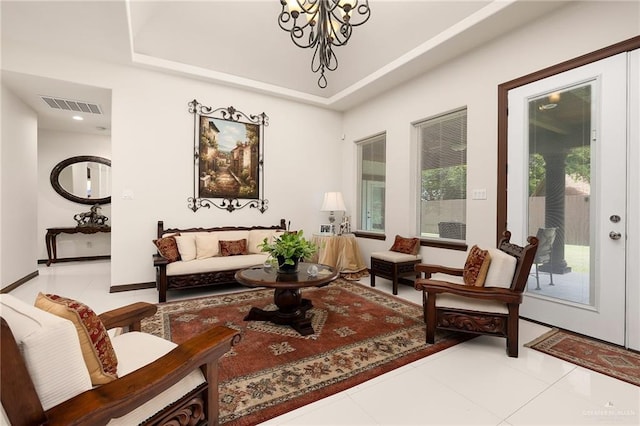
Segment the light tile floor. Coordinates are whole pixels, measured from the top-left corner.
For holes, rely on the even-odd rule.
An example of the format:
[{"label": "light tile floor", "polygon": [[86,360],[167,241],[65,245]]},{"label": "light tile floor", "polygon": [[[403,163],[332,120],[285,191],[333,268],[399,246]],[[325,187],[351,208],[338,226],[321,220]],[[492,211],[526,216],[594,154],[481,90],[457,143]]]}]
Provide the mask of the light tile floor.
[{"label": "light tile floor", "polygon": [[[504,339],[482,336],[432,355],[342,392],[263,423],[267,425],[498,425],[640,425],[640,388],[521,346],[547,331],[548,327],[520,320],[520,355],[517,359],[506,357]],[[11,293],[19,298],[32,304],[38,291],[58,294],[84,301],[98,313],[136,301],[157,302],[157,292],[153,289],[114,293],[109,293],[110,265],[108,261],[57,263],[49,267],[41,266],[37,277]],[[240,289],[240,287],[173,294],[171,300]],[[421,304],[421,294],[410,287],[400,285],[399,296]],[[390,281],[377,279],[377,289],[391,292]]]}]

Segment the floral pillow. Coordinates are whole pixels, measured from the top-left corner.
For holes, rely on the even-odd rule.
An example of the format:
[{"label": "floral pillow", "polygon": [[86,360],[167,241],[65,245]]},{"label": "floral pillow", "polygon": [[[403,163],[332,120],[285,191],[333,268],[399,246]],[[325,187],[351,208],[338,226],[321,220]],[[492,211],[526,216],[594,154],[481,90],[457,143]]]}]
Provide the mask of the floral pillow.
[{"label": "floral pillow", "polygon": [[396,235],[394,243],[390,249],[390,251],[393,251],[407,254],[416,255],[418,254],[420,246],[420,240],[417,238],[406,238]]},{"label": "floral pillow", "polygon": [[117,371],[118,361],[106,328],[100,319],[91,308],[77,301],[56,295],[39,293],[35,302],[36,307],[60,317],[69,320],[75,325],[78,335],[84,360],[90,375],[92,384],[97,385],[108,383],[118,378]]},{"label": "floral pillow", "polygon": [[484,286],[491,260],[491,257],[488,250],[482,250],[475,244],[471,249],[466,260],[463,272],[463,279],[466,285],[473,286]]},{"label": "floral pillow", "polygon": [[220,256],[225,256],[244,255],[248,254],[247,243],[247,239],[240,239],[242,240],[226,241],[223,240],[219,241],[219,250]]},{"label": "floral pillow", "polygon": [[159,254],[170,262],[174,262],[180,259],[180,255],[176,241],[175,236],[169,236],[153,240],[153,242],[156,246]]}]

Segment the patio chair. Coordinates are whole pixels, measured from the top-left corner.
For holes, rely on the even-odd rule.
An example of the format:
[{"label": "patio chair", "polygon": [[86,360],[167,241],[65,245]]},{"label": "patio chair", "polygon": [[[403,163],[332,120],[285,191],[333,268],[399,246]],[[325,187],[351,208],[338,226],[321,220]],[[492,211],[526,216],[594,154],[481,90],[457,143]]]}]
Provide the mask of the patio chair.
[{"label": "patio chair", "polygon": [[534,261],[535,268],[536,290],[541,290],[539,279],[539,265],[548,265],[545,271],[542,271],[548,273],[550,277],[550,281],[549,285],[555,285],[553,281],[553,256],[552,258],[553,245],[555,240],[557,228],[553,227],[549,228],[539,228],[536,235],[539,241],[538,247]]}]

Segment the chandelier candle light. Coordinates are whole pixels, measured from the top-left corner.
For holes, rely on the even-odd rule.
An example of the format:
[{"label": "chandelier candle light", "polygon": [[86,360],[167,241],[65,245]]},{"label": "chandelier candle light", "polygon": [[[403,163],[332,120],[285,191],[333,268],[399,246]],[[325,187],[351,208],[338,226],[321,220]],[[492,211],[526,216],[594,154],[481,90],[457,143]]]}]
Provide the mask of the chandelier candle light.
[{"label": "chandelier candle light", "polygon": [[370,18],[370,9],[367,0],[281,0],[282,10],[278,17],[278,22],[281,28],[289,33],[294,44],[302,48],[314,48],[315,50],[311,65],[313,73],[320,72],[318,83],[319,87],[324,88],[328,85],[325,75],[325,70],[334,71],[338,66],[338,61],[332,47],[345,46],[351,36],[352,28],[363,24]]}]

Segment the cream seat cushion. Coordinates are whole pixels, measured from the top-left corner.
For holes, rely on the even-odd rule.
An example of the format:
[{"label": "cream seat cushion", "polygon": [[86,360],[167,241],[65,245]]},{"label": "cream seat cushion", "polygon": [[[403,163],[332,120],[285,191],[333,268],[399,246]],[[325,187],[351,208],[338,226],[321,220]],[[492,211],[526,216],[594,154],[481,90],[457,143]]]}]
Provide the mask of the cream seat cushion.
[{"label": "cream seat cushion", "polygon": [[[469,310],[499,313],[508,313],[507,307],[504,303],[493,301],[479,300],[470,298],[447,293],[442,293],[437,295],[436,300],[436,306],[441,307],[464,310]],[[433,280],[444,281],[465,286],[466,286],[462,276],[455,276],[442,273],[437,273],[432,275],[431,279]]]},{"label": "cream seat cushion", "polygon": [[393,263],[399,263],[413,261],[422,259],[420,254],[415,255],[398,252],[392,251],[382,251],[380,252],[372,252],[371,257],[387,261]]},{"label": "cream seat cushion", "polygon": [[[178,345],[174,343],[146,333],[136,332],[126,332],[111,340],[119,361],[118,368],[118,376],[122,377],[150,363],[174,349]],[[200,369],[195,369],[180,381],[146,403],[124,416],[110,421],[108,425],[122,425],[127,426],[140,423],[160,411],[173,402],[179,399],[201,384],[206,381]]]},{"label": "cream seat cushion", "polygon": [[167,265],[167,276],[202,273],[231,270],[244,268],[256,265],[263,264],[267,259],[269,255],[265,254],[252,254],[236,256],[213,257],[186,262],[180,261],[171,263]]}]

